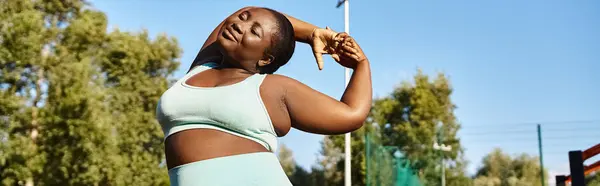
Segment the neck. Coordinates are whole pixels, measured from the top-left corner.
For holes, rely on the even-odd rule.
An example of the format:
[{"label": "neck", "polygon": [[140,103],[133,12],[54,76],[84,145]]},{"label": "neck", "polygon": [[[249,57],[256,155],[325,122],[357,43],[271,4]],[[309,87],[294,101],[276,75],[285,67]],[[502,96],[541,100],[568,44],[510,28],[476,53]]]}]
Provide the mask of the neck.
[{"label": "neck", "polygon": [[220,64],[219,69],[226,69],[234,71],[241,73],[248,74],[255,74],[259,72],[256,68],[252,68],[246,67],[245,63],[236,61],[228,58],[224,57]]}]

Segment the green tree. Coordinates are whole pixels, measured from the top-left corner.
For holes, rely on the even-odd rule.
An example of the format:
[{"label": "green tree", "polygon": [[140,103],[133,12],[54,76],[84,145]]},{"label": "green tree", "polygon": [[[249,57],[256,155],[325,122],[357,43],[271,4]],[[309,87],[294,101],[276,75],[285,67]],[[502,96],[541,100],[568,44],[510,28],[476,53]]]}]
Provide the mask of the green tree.
[{"label": "green tree", "polygon": [[147,32],[133,33],[115,31],[108,33],[106,16],[81,0],[41,1],[26,0],[22,1],[0,0],[0,90],[0,168],[1,185],[168,185],[168,177],[163,163],[162,133],[154,118],[154,109],[160,96],[168,87],[168,78],[177,68],[181,51],[175,40],[163,34],[151,40]]},{"label": "green tree", "polygon": [[[441,158],[444,158],[446,170],[446,185],[470,185],[471,183],[465,172],[466,162],[463,157],[463,149],[456,134],[460,127],[454,115],[455,106],[450,99],[452,89],[448,80],[444,74],[439,74],[433,81],[419,70],[414,77],[414,83],[404,82],[388,96],[374,100],[374,105],[364,127],[352,133],[352,182],[356,185],[365,185],[365,179],[366,167],[364,155],[365,150],[364,137],[366,132],[376,134],[371,137],[383,146],[397,146],[407,159],[413,163],[413,167],[419,174],[425,185],[440,185]],[[452,147],[452,151],[442,153],[433,149],[434,141]],[[336,148],[343,149],[344,142],[343,135],[329,137]],[[339,170],[343,171],[343,160]]]},{"label": "green tree", "polygon": [[303,168],[300,166],[296,164],[294,164],[295,168],[293,169],[295,170],[293,174],[288,177],[293,185],[312,186],[313,184],[311,178],[311,173],[307,171]]},{"label": "green tree", "polygon": [[[396,88],[391,96],[376,100],[372,113],[373,121],[382,128],[383,144],[397,146],[405,155],[407,159],[414,163],[413,168],[417,169],[425,185],[440,185],[440,168],[441,158],[445,158],[446,178],[447,185],[469,185],[464,169],[466,163],[463,159],[463,150],[459,140],[456,135],[460,127],[454,115],[455,106],[452,102],[450,96],[453,91],[448,80],[444,74],[438,74],[436,78],[432,80],[426,75],[419,71],[414,77],[414,84],[403,82],[400,87]],[[441,152],[433,149],[433,144],[437,143],[453,147],[450,152]]]},{"label": "green tree", "polygon": [[325,173],[323,169],[318,166],[312,166],[311,169],[310,175],[310,180],[313,186],[323,186],[326,182]]},{"label": "green tree", "polygon": [[[537,157],[533,157],[526,154],[523,154],[513,157],[507,154],[503,153],[501,149],[496,149],[483,158],[482,165],[477,171],[474,183],[477,186],[509,186],[526,185],[537,186],[541,185],[539,160]],[[547,175],[545,169],[543,174]]]},{"label": "green tree", "polygon": [[338,146],[332,141],[333,136],[325,136],[321,142],[321,149],[319,153],[320,155],[318,159],[318,170],[322,170],[325,181],[320,183],[319,185],[328,186],[339,186],[343,185],[343,172],[344,168],[343,156],[342,149]]},{"label": "green tree", "polygon": [[107,47],[99,66],[106,78],[105,85],[108,96],[106,100],[110,105],[112,122],[121,160],[119,164],[123,167],[120,175],[128,179],[120,179],[124,185],[137,185],[143,183],[150,185],[158,184],[163,185],[168,184],[166,167],[159,165],[164,157],[162,140],[164,136],[159,125],[155,119],[155,111],[156,105],[161,95],[168,87],[168,77],[177,69],[178,65],[177,59],[181,52],[175,40],[164,35],[160,35],[151,41],[146,31],[139,33],[130,33],[115,31],[108,35]]},{"label": "green tree", "polygon": [[312,167],[311,172],[310,172],[298,165],[295,161],[293,157],[293,152],[285,144],[281,144],[277,153],[279,161],[282,167],[288,178],[293,185],[312,186],[322,186],[325,179],[323,170],[316,167]]},{"label": "green tree", "polygon": [[588,176],[590,178],[586,179],[589,180],[587,183],[588,186],[600,186],[600,172],[596,171],[598,172],[594,173],[593,174]]},{"label": "green tree", "polygon": [[296,163],[293,157],[293,153],[285,144],[281,144],[278,151],[278,158],[281,165],[285,173],[288,177],[291,177],[296,171]]},{"label": "green tree", "polygon": [[[333,186],[344,185],[344,168],[345,162],[344,145],[345,135],[336,135],[334,136],[326,136],[323,140],[322,144],[321,157],[322,155],[321,165],[325,167],[324,171],[329,183],[326,184]],[[365,179],[366,172],[365,149],[365,133],[372,128],[369,124],[365,124],[363,127],[351,133],[351,174],[351,181],[353,186],[366,185],[366,177]]]}]

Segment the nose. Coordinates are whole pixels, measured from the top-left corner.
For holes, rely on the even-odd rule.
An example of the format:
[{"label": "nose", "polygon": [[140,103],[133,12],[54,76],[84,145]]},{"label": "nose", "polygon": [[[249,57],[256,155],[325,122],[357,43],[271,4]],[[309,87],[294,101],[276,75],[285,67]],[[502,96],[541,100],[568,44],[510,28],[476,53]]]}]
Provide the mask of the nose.
[{"label": "nose", "polygon": [[241,29],[239,24],[235,23],[232,24],[232,29],[239,33],[239,34],[243,34],[243,33],[242,29]]}]

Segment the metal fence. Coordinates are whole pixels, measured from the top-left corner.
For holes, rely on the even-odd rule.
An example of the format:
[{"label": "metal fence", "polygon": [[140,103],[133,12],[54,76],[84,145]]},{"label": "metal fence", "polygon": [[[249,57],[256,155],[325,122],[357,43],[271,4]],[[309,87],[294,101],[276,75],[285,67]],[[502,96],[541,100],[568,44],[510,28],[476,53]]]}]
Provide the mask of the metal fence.
[{"label": "metal fence", "polygon": [[386,146],[382,145],[381,141],[372,129],[370,132],[365,132],[365,142],[366,174],[366,186],[421,186],[421,184],[418,177],[413,170],[410,163],[403,155],[396,146]]}]

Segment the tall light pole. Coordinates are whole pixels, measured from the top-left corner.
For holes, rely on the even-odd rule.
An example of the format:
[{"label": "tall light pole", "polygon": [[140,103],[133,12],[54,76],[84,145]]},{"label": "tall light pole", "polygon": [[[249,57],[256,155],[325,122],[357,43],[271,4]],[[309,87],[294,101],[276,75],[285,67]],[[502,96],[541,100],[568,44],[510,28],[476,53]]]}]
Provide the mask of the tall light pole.
[{"label": "tall light pole", "polygon": [[[351,134],[350,132],[345,134],[345,178],[344,180],[345,186],[351,186],[351,150],[350,145],[351,147],[351,143],[350,136],[351,138]],[[337,8],[339,8],[343,3],[344,7],[344,12],[345,32],[350,35],[349,28],[349,5],[348,0],[338,0]],[[350,78],[350,70],[349,68],[345,68],[345,85],[344,87],[346,88],[349,82]]]},{"label": "tall light pole", "polygon": [[442,143],[443,142],[444,134],[444,127],[442,122],[438,122],[439,127],[438,128],[438,136],[433,145],[433,149],[436,150],[440,151],[441,157],[441,186],[445,186],[445,167],[444,156],[444,152],[448,152],[452,150],[452,146],[448,146]]},{"label": "tall light pole", "polygon": [[544,186],[545,186],[545,181],[546,181],[544,177],[544,169],[543,158],[542,141],[541,125],[539,123],[537,126],[538,141],[539,153],[540,158],[539,158],[541,169],[540,167],[541,185]]},{"label": "tall light pole", "polygon": [[433,146],[434,150],[440,150],[442,155],[441,162],[441,186],[445,186],[445,167],[444,156],[444,152],[448,152],[452,150],[451,146],[447,146],[443,144],[439,145],[436,141]]}]

